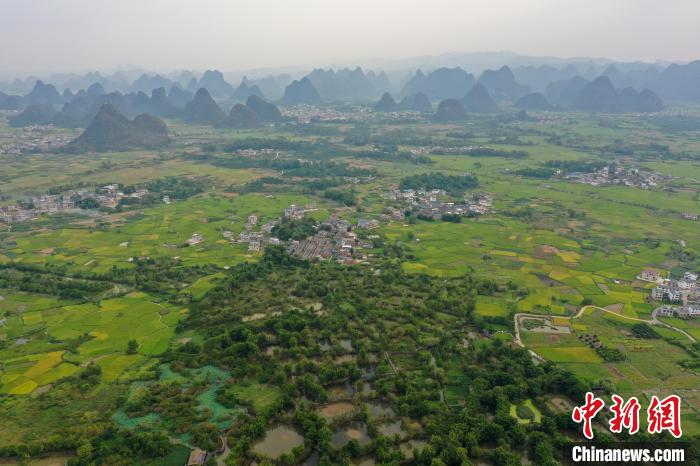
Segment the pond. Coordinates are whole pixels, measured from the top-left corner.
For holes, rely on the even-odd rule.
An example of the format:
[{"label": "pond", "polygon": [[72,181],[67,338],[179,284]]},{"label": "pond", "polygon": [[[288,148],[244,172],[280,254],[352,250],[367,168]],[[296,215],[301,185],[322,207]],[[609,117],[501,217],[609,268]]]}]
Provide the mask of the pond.
[{"label": "pond", "polygon": [[383,436],[387,437],[392,438],[396,435],[403,439],[407,436],[407,432],[402,428],[401,422],[402,421],[398,420],[394,422],[385,423],[378,426],[378,430]]},{"label": "pond", "polygon": [[243,316],[241,320],[244,322],[249,322],[258,320],[262,319],[266,317],[266,314],[262,313],[256,313],[247,316]]},{"label": "pond", "polygon": [[362,458],[354,460],[351,464],[354,466],[374,466],[376,465],[376,461],[374,459],[370,458]]},{"label": "pond", "polygon": [[278,459],[281,455],[290,453],[295,447],[303,445],[304,439],[293,427],[286,425],[279,425],[267,431],[263,439],[257,442],[253,446],[253,451],[259,454],[272,459]]},{"label": "pond", "polygon": [[351,413],[354,407],[351,402],[340,401],[342,402],[331,403],[321,407],[317,409],[317,413],[326,420],[330,420],[336,417]]},{"label": "pond", "polygon": [[388,417],[392,417],[396,415],[395,412],[389,403],[383,402],[372,401],[367,403],[368,411],[370,418],[373,419]]},{"label": "pond", "polygon": [[342,339],[340,340],[339,341],[339,345],[345,350],[349,352],[352,352],[353,350],[352,344],[350,339]]},{"label": "pond", "polygon": [[341,448],[352,440],[356,440],[360,446],[364,446],[370,443],[370,438],[367,431],[367,425],[364,423],[355,422],[340,430],[334,433],[331,438],[331,445],[335,448]]},{"label": "pond", "polygon": [[338,356],[333,359],[336,364],[340,364],[352,362],[356,360],[356,356],[351,354],[348,354],[344,355]]},{"label": "pond", "polygon": [[371,401],[367,403],[367,409],[369,412],[369,417],[373,419],[384,417],[392,417],[396,416],[396,413],[389,403],[382,401]]},{"label": "pond", "polygon": [[302,464],[302,466],[316,466],[318,465],[320,460],[320,456],[318,452],[314,450]]},{"label": "pond", "polygon": [[354,397],[354,389],[352,385],[348,382],[339,383],[331,384],[325,387],[327,394],[331,400],[335,400],[346,399]]},{"label": "pond", "polygon": [[410,440],[407,442],[401,443],[399,447],[401,451],[407,459],[413,459],[414,455],[413,454],[413,450],[421,451],[427,444],[427,440]]}]

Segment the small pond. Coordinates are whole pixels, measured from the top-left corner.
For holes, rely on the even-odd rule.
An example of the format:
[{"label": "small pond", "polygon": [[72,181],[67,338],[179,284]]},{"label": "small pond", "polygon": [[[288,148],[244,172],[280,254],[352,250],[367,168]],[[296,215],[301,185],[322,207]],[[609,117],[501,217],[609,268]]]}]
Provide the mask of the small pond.
[{"label": "small pond", "polygon": [[370,438],[367,431],[367,426],[365,423],[355,422],[345,427],[338,431],[334,432],[331,438],[331,445],[335,448],[341,448],[352,440],[356,440],[360,446],[364,446],[370,443]]},{"label": "small pond", "polygon": [[272,459],[278,459],[281,455],[289,453],[298,446],[303,445],[304,441],[303,436],[298,433],[293,427],[285,425],[279,425],[267,431],[263,439],[257,442],[253,446],[253,451]]}]

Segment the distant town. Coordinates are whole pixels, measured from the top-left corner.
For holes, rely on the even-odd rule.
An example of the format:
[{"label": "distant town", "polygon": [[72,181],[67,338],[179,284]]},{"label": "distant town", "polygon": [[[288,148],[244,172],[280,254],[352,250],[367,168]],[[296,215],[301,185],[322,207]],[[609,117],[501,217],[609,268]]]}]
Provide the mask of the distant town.
[{"label": "distant town", "polygon": [[0,155],[17,155],[27,153],[37,153],[50,151],[66,145],[75,137],[69,134],[65,134],[65,130],[59,132],[51,125],[45,126],[33,125],[22,128],[15,132],[0,133]]},{"label": "distant town", "polygon": [[[59,194],[47,194],[32,198],[25,202],[0,207],[0,221],[7,223],[23,222],[34,219],[44,214],[52,214],[98,208],[114,208],[118,206],[120,201],[125,198],[134,198],[139,199],[149,194],[145,188],[126,194],[120,190],[120,184],[110,184],[93,191],[86,189],[72,190]],[[162,201],[169,204],[169,199],[166,195]]]},{"label": "distant town", "polygon": [[651,189],[679,178],[677,177],[665,175],[647,169],[625,167],[622,163],[618,162],[613,167],[605,166],[591,173],[576,172],[565,174],[564,179],[575,182],[587,184],[592,186],[621,185],[646,189]]},{"label": "distant town", "polygon": [[[443,199],[447,195],[444,190],[434,189],[436,190],[394,190],[387,193],[383,196],[392,201],[400,201],[409,210],[419,217],[428,219],[437,220],[441,219],[445,216],[467,217],[486,214],[491,212],[493,200],[489,193],[465,193],[463,203],[457,203]],[[399,215],[392,210],[389,214],[397,220]]]}]

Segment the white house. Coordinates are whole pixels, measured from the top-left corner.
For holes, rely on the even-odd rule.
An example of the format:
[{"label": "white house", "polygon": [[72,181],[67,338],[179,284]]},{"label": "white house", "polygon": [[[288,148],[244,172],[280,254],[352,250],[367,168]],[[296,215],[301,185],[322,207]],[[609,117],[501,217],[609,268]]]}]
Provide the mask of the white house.
[{"label": "white house", "polygon": [[700,317],[700,305],[691,305],[687,307],[688,315],[690,317],[691,317],[695,318]]},{"label": "white house", "polygon": [[191,246],[202,243],[204,239],[202,235],[198,233],[194,233],[191,238],[186,241],[186,243],[190,246]]},{"label": "white house", "polygon": [[676,282],[676,286],[680,289],[687,290],[696,288],[696,283],[695,281],[685,280],[678,280],[680,281]]},{"label": "white house", "polygon": [[673,302],[676,301],[681,301],[682,299],[682,293],[680,289],[679,288],[671,287],[672,288],[668,288],[667,293],[669,300]]},{"label": "white house", "polygon": [[653,299],[658,301],[663,299],[663,298],[667,293],[667,288],[659,286],[658,286],[653,289],[651,294],[652,298]]}]

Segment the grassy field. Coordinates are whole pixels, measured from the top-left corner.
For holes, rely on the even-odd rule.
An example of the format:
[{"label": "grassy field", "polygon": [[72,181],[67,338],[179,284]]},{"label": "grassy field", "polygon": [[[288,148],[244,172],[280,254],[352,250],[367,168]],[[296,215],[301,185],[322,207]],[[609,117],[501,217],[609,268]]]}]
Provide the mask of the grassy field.
[{"label": "grassy field", "polygon": [[[16,236],[14,247],[4,253],[15,262],[65,264],[72,268],[97,272],[104,272],[113,266],[128,267],[130,258],[151,256],[162,257],[177,257],[187,265],[210,264],[218,266],[230,266],[252,257],[245,245],[233,245],[222,236],[227,229],[237,235],[243,230],[247,216],[256,213],[261,224],[279,217],[284,208],[294,203],[304,205],[313,201],[309,197],[283,194],[272,196],[254,194],[230,197],[211,193],[196,198],[144,210],[137,214],[125,214],[109,220],[114,223],[106,230],[85,227],[34,232]],[[204,236],[204,242],[192,247],[184,247],[186,241],[196,232]],[[321,209],[314,213],[323,219],[328,214]]]},{"label": "grassy field", "polygon": [[[1,377],[0,393],[13,394],[29,394],[39,387],[48,385],[61,378],[71,375],[90,362],[97,362],[103,370],[104,381],[108,383],[117,379],[127,369],[146,357],[159,355],[166,350],[173,335],[175,325],[184,315],[185,310],[154,302],[152,297],[140,292],[134,292],[122,297],[91,304],[69,305],[41,310],[23,311],[22,320],[6,328],[18,335],[24,335],[26,341],[12,345],[0,351],[0,360],[4,361]],[[133,338],[138,344],[137,354],[126,354],[127,342]],[[63,350],[51,351],[52,346],[65,346],[70,344],[70,351]]]},{"label": "grassy field", "polygon": [[[647,400],[651,395],[664,396],[675,393],[682,397],[689,424],[695,427],[700,419],[700,399],[694,389],[700,381],[700,375],[693,368],[685,368],[679,364],[689,357],[681,345],[689,343],[686,337],[671,330],[657,329],[665,338],[651,339],[640,339],[632,336],[631,327],[635,322],[595,310],[589,310],[579,319],[572,321],[572,334],[547,334],[525,331],[521,333],[524,344],[546,359],[556,362],[581,377],[597,383],[605,379],[614,386],[614,392],[626,398],[632,396],[643,397]],[[621,350],[626,360],[618,362],[604,362],[595,350],[579,339],[579,335],[595,335],[603,345]],[[681,347],[669,343],[666,338],[679,342]]]}]

